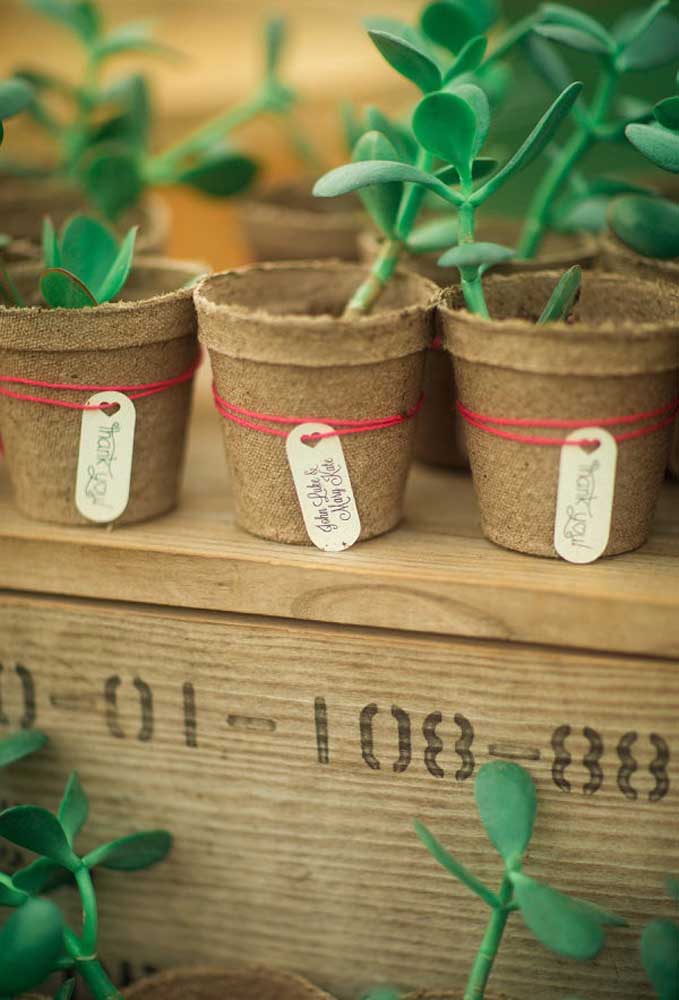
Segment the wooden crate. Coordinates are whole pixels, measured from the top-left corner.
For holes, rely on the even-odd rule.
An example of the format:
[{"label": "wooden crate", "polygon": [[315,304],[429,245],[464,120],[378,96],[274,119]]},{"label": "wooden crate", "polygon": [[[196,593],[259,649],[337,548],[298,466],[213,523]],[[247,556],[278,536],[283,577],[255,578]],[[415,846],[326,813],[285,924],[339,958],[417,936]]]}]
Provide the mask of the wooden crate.
[{"label": "wooden crate", "polygon": [[[679,870],[679,523],[677,487],[666,487],[654,536],[641,552],[581,568],[499,550],[481,538],[469,479],[420,469],[412,476],[406,521],[401,530],[337,556],[259,541],[238,531],[229,508],[217,419],[202,400],[195,415],[183,503],[174,514],[153,523],[118,530],[70,529],[32,523],[13,512],[3,470],[0,480],[0,727],[40,725],[52,737],[48,751],[2,775],[5,799],[55,805],[69,767],[78,766],[94,804],[87,841],[163,824],[176,834],[176,848],[165,866],[136,876],[99,875],[106,959],[119,977],[182,961],[248,959],[300,970],[344,999],[374,982],[456,987],[482,932],[485,909],[433,863],[412,834],[411,819],[418,815],[482,877],[499,880],[498,862],[476,820],[472,792],[474,771],[489,758],[516,759],[530,769],[539,787],[540,813],[527,870],[628,916],[631,929],[613,932],[601,958],[586,966],[560,960],[538,946],[515,916],[493,982],[515,999],[553,1000],[573,992],[597,1000],[650,997],[636,954],[640,926],[649,918],[673,912],[662,891],[663,874]],[[4,865],[18,861],[5,847]]]}]

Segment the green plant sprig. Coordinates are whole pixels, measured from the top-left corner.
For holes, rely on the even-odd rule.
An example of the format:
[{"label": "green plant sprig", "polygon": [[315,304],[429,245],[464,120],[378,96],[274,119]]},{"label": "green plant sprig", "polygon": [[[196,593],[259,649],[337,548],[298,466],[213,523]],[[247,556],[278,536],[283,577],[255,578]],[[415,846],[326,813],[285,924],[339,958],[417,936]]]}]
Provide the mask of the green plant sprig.
[{"label": "green plant sprig", "polygon": [[[668,919],[658,919],[652,921],[645,926],[642,934],[640,946],[642,964],[659,1000],[679,1000],[679,924]],[[666,880],[666,888],[669,896],[679,905],[679,879],[671,877]]]},{"label": "green plant sprig", "polygon": [[519,258],[531,258],[536,255],[548,230],[553,227],[573,230],[576,226],[597,229],[604,227],[606,197],[621,193],[620,182],[596,182],[559,207],[557,201],[582,160],[598,142],[620,142],[628,125],[649,120],[652,109],[636,106],[630,113],[618,102],[617,118],[611,121],[622,78],[629,72],[659,68],[679,57],[679,19],[667,11],[671,0],[658,0],[643,12],[625,15],[610,31],[588,14],[559,3],[543,3],[537,12],[530,35],[521,40],[532,62],[555,89],[562,90],[569,77],[568,70],[549,43],[556,43],[597,58],[601,68],[598,86],[590,104],[575,106],[573,134],[554,158],[538,187],[530,207],[518,249]]},{"label": "green plant sprig", "polygon": [[[96,867],[129,872],[147,868],[160,862],[167,856],[172,844],[171,834],[162,830],[135,833],[106,843],[83,855],[76,852],[74,845],[88,818],[89,802],[76,772],[72,772],[56,815],[38,806],[19,806],[0,812],[0,835],[12,843],[37,854],[38,859],[12,876],[0,875],[0,905],[13,909],[14,913],[0,930],[0,995],[10,997],[34,989],[54,971],[69,969],[82,977],[96,1000],[120,1000],[121,995],[109,980],[98,957],[98,911],[91,870]],[[44,893],[67,881],[74,881],[82,902],[83,918],[79,934],[69,928],[56,904],[42,897]]]},{"label": "green plant sprig", "polygon": [[464,994],[464,1000],[482,1000],[500,947],[507,921],[513,912],[520,912],[528,928],[544,946],[562,956],[578,960],[590,960],[599,953],[605,942],[605,928],[609,926],[625,926],[627,921],[591,903],[569,896],[523,872],[523,860],[532,836],[537,807],[535,786],[528,772],[517,764],[493,761],[481,767],[475,782],[475,799],[481,821],[491,842],[503,860],[504,872],[500,887],[497,892],[487,886],[449,852],[420,821],[415,822],[415,832],[438,863],[482,900],[492,912],[481,944],[475,957]]},{"label": "green plant sprig", "polygon": [[43,748],[47,742],[47,735],[38,730],[29,729],[19,731],[0,740],[0,768],[5,767],[30,755]]}]

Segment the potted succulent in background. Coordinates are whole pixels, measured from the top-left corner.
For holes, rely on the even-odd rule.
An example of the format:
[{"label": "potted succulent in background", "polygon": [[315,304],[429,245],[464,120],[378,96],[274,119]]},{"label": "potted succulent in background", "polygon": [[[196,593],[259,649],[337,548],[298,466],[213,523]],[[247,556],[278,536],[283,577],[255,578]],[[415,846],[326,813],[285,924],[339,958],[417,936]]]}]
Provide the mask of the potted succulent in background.
[{"label": "potted succulent in background", "polygon": [[197,365],[196,324],[190,285],[205,270],[202,266],[147,257],[132,265],[136,231],[131,229],[121,244],[106,226],[85,216],[76,216],[65,225],[59,238],[50,223],[45,225],[43,266],[24,264],[5,272],[0,288],[5,305],[0,306],[0,421],[9,476],[18,509],[30,517],[67,524],[126,523],[156,516],[171,509],[177,502],[194,371]]}]

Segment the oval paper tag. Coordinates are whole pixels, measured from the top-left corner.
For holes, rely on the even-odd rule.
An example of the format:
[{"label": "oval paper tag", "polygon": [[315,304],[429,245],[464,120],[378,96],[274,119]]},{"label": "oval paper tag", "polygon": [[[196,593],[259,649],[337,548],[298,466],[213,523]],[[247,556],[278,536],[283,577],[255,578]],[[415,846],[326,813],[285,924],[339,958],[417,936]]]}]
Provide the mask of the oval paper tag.
[{"label": "oval paper tag", "polygon": [[87,410],[83,412],[81,427],[76,486],[76,505],[80,513],[89,520],[101,523],[111,522],[123,513],[128,503],[131,479],[136,415],[134,403],[124,394],[117,392],[101,392],[91,396],[86,405],[93,406],[104,402],[116,404],[118,408],[115,413],[107,413],[102,410]]},{"label": "oval paper tag", "polygon": [[581,564],[593,562],[602,555],[608,544],[614,500],[618,446],[614,437],[602,428],[589,427],[576,430],[567,437],[569,441],[598,440],[601,444],[594,450],[563,444],[561,451],[554,538],[554,545],[559,555],[567,561]]},{"label": "oval paper tag", "polygon": [[340,438],[336,435],[307,443],[301,439],[310,435],[332,432],[333,427],[320,423],[306,423],[297,426],[289,433],[286,443],[287,456],[306,529],[310,539],[318,548],[330,552],[343,551],[355,543],[360,536],[361,526]]}]

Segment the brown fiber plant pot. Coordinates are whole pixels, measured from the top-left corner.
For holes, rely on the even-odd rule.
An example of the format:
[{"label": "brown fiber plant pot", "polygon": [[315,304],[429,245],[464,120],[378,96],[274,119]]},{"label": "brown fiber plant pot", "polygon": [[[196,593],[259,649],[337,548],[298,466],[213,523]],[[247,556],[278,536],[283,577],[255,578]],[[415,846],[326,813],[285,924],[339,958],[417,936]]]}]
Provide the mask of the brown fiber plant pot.
[{"label": "brown fiber plant pot", "polygon": [[[189,370],[197,355],[196,324],[191,289],[181,287],[205,271],[200,265],[148,258],[136,266],[122,294],[125,300],[84,309],[0,308],[0,374],[55,383],[130,386],[171,379]],[[79,513],[74,499],[82,412],[0,396],[0,422],[6,462],[17,508],[25,515],[40,520],[70,525],[91,523]],[[145,520],[169,511],[177,504],[191,396],[191,380],[137,401],[130,499],[116,525]],[[14,384],[7,387],[38,396],[85,404],[88,392],[20,387]],[[37,289],[39,268],[23,264],[12,271],[17,284],[27,299]]]},{"label": "brown fiber plant pot", "polygon": [[[370,420],[407,412],[416,405],[421,395],[424,356],[431,334],[431,306],[437,293],[436,287],[417,275],[396,274],[372,315],[355,321],[339,318],[344,306],[365,275],[365,269],[351,263],[318,262],[258,265],[206,278],[195,291],[201,341],[209,349],[217,393],[229,403],[259,414],[332,420]],[[286,457],[286,440],[223,420],[227,457],[231,468],[237,521],[245,530],[268,539],[295,544],[309,544]],[[390,427],[340,438],[360,518],[362,541],[395,528],[401,518],[403,495],[411,460],[414,419]]]},{"label": "brown fiber plant pot", "polygon": [[[596,427],[597,420],[658,410],[677,400],[679,356],[678,343],[679,289],[653,282],[596,273],[585,274],[581,299],[574,311],[572,324],[534,325],[559,277],[558,271],[492,278],[486,282],[486,296],[493,321],[485,321],[464,311],[461,293],[455,287],[444,293],[438,311],[446,346],[453,354],[459,398],[469,410],[489,417],[567,420],[580,420]],[[467,440],[484,535],[499,545],[525,553],[555,557],[553,540],[560,448],[507,441],[468,425]],[[621,553],[641,546],[647,538],[667,462],[671,424],[661,430],[619,445],[611,530],[605,556]],[[546,431],[542,428],[511,429],[515,434],[566,437],[568,430]],[[626,424],[607,427],[613,435],[630,429]],[[641,423],[647,427],[660,422],[658,418]]]},{"label": "brown fiber plant pot", "polygon": [[226,968],[215,966],[197,966],[169,970],[141,980],[124,990],[125,1000],[331,1000],[329,995],[301,976],[257,966]]},{"label": "brown fiber plant pot", "polygon": [[332,199],[315,198],[311,192],[314,182],[308,180],[278,186],[243,200],[239,209],[241,222],[254,261],[271,262],[290,260],[314,260],[337,259],[353,261],[358,259],[358,235],[365,221],[359,203],[351,196]]},{"label": "brown fiber plant pot", "polygon": [[[435,346],[428,355],[425,367],[425,402],[418,418],[415,452],[416,460],[434,466],[451,469],[468,469],[469,465],[464,427],[455,410],[455,386],[449,354]],[[542,250],[536,259],[511,261],[493,268],[493,274],[531,273],[537,270],[565,270],[576,263],[588,269],[594,265],[598,249],[595,239],[587,233],[570,235],[548,234]],[[477,236],[479,240],[514,246],[520,237],[522,222],[508,217],[496,216],[479,223]],[[448,286],[456,273],[453,269],[439,267],[437,261],[443,251],[419,255],[406,254],[402,265],[444,287]],[[374,232],[364,230],[359,237],[359,250],[362,261],[373,261],[378,247],[378,240]]]},{"label": "brown fiber plant pot", "polygon": [[[4,178],[0,190],[0,233],[7,233],[13,240],[6,255],[9,260],[32,259],[40,257],[43,220],[48,215],[57,229],[73,214],[82,213],[97,216],[80,191],[75,187],[57,179]],[[170,216],[168,207],[160,196],[154,194],[146,196],[141,204],[126,215],[115,227],[120,233],[138,224],[137,254],[160,255],[166,251],[170,233]]]}]

